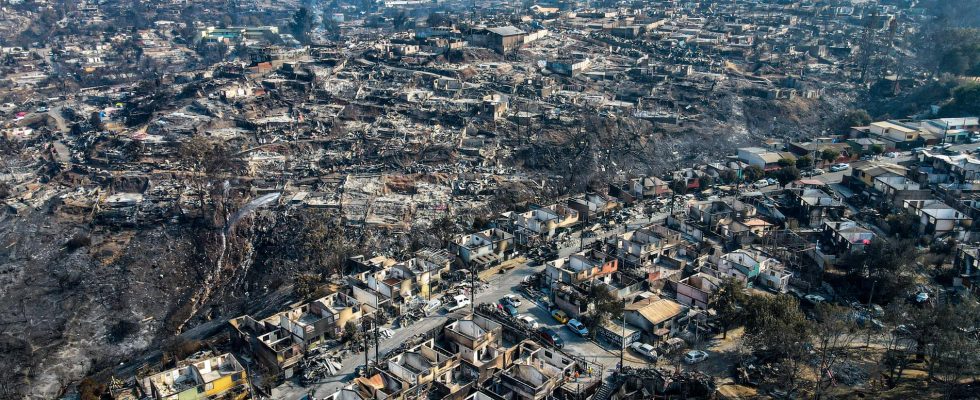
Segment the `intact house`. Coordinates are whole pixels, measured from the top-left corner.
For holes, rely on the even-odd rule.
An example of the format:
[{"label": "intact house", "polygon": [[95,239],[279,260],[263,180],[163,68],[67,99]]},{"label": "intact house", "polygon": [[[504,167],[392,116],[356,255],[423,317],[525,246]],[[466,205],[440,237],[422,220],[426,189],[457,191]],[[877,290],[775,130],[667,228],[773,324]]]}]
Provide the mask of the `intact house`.
[{"label": "intact house", "polygon": [[348,322],[357,322],[372,310],[346,294],[337,292],[273,315],[260,321],[246,314],[228,321],[232,331],[232,337],[237,346],[246,348],[268,369],[282,378],[288,379],[297,371],[299,362],[307,351],[320,344],[327,339],[340,337]]},{"label": "intact house", "polygon": [[886,121],[874,122],[867,127],[867,133],[872,137],[885,142],[887,150],[906,150],[921,146],[925,144],[925,140],[920,134],[920,129],[916,126],[899,121],[893,120]]},{"label": "intact house", "polygon": [[625,309],[624,318],[626,322],[642,330],[651,342],[659,342],[668,339],[676,333],[678,328],[675,324],[675,320],[684,314],[685,307],[673,300],[650,297],[627,305]]},{"label": "intact house", "polygon": [[897,164],[872,161],[860,161],[852,164],[851,173],[845,177],[845,183],[853,189],[861,189],[869,187],[873,187],[875,179],[879,177],[901,177],[906,176],[908,169]]},{"label": "intact house", "polygon": [[965,143],[969,142],[972,136],[980,131],[978,127],[978,117],[967,117],[965,118],[946,118],[927,120],[920,123],[920,127],[924,130],[932,133],[942,138],[943,143]]},{"label": "intact house", "polygon": [[139,386],[144,398],[159,400],[232,399],[237,400],[249,398],[248,381],[246,371],[232,354],[227,353],[221,355],[200,360],[191,361],[182,366],[145,377],[139,380]]},{"label": "intact house", "polygon": [[784,158],[795,159],[792,153],[784,153],[772,151],[757,147],[749,147],[745,148],[739,148],[737,153],[738,159],[750,165],[759,167],[766,171],[771,170],[780,169],[779,160]]}]

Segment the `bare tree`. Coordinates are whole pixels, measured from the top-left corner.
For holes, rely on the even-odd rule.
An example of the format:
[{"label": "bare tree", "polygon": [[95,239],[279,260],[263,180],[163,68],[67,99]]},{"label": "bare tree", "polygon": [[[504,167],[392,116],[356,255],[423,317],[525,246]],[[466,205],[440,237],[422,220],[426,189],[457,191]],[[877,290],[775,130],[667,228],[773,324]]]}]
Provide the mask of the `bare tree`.
[{"label": "bare tree", "polygon": [[[223,204],[225,199],[222,181],[228,178],[227,174],[235,170],[238,163],[238,158],[225,143],[205,136],[194,136],[193,138],[183,143],[179,150],[181,161],[190,168],[189,180],[199,197],[202,218],[207,218],[209,223],[213,225],[222,225],[226,210]],[[210,214],[206,212],[209,198],[216,209]]]},{"label": "bare tree", "polygon": [[815,386],[815,398],[820,399],[833,382],[833,370],[845,359],[851,342],[858,337],[858,331],[850,315],[850,310],[840,306],[822,303],[817,306],[817,319],[821,322],[813,325],[812,335],[813,347],[819,361],[813,365],[815,375],[818,377]]}]

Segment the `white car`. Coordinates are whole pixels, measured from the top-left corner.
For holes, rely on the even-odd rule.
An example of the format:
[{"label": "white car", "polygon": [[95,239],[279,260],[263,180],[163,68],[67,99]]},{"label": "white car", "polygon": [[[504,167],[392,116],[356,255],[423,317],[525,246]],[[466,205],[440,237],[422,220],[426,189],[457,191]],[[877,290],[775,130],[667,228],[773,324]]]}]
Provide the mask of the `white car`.
[{"label": "white car", "polygon": [[655,361],[659,358],[656,352],[654,347],[649,344],[638,342],[633,342],[629,346],[633,351],[642,356],[650,360]]},{"label": "white car", "polygon": [[522,302],[519,296],[513,294],[509,294],[502,297],[511,303],[514,307],[518,307],[521,306]]},{"label": "white car", "polygon": [[844,163],[840,163],[834,165],[830,167],[831,172],[837,172],[846,170],[850,168],[849,164]]},{"label": "white car", "polygon": [[470,305],[471,303],[469,297],[462,295],[457,295],[453,297],[453,303],[447,306],[447,312],[452,312],[461,309]]},{"label": "white car", "polygon": [[528,329],[534,330],[538,328],[538,324],[534,318],[528,315],[519,315],[516,319],[521,323]]},{"label": "white car", "polygon": [[770,182],[766,179],[760,179],[753,184],[758,188],[766,187],[770,185]]},{"label": "white car", "polygon": [[691,350],[684,355],[684,362],[688,364],[693,364],[698,363],[705,360],[708,355],[706,352],[699,350]]}]

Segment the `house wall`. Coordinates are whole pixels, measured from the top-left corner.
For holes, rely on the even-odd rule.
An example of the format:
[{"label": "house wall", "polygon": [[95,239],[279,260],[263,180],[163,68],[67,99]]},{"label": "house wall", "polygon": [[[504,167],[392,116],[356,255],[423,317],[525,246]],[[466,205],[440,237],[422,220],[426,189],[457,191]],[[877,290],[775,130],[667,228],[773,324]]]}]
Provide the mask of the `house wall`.
[{"label": "house wall", "polygon": [[691,307],[698,307],[706,309],[709,298],[709,294],[691,286],[686,283],[677,282],[676,297],[677,302],[683,305]]}]

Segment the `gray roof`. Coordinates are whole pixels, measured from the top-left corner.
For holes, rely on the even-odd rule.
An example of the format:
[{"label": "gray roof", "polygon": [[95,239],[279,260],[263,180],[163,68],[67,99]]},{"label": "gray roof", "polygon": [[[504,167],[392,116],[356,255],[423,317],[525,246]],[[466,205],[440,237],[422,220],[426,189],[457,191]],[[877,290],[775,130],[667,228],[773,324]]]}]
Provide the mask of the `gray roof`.
[{"label": "gray roof", "polygon": [[526,33],[520,29],[513,26],[504,26],[502,27],[487,28],[487,31],[501,36],[508,36],[521,35]]}]

